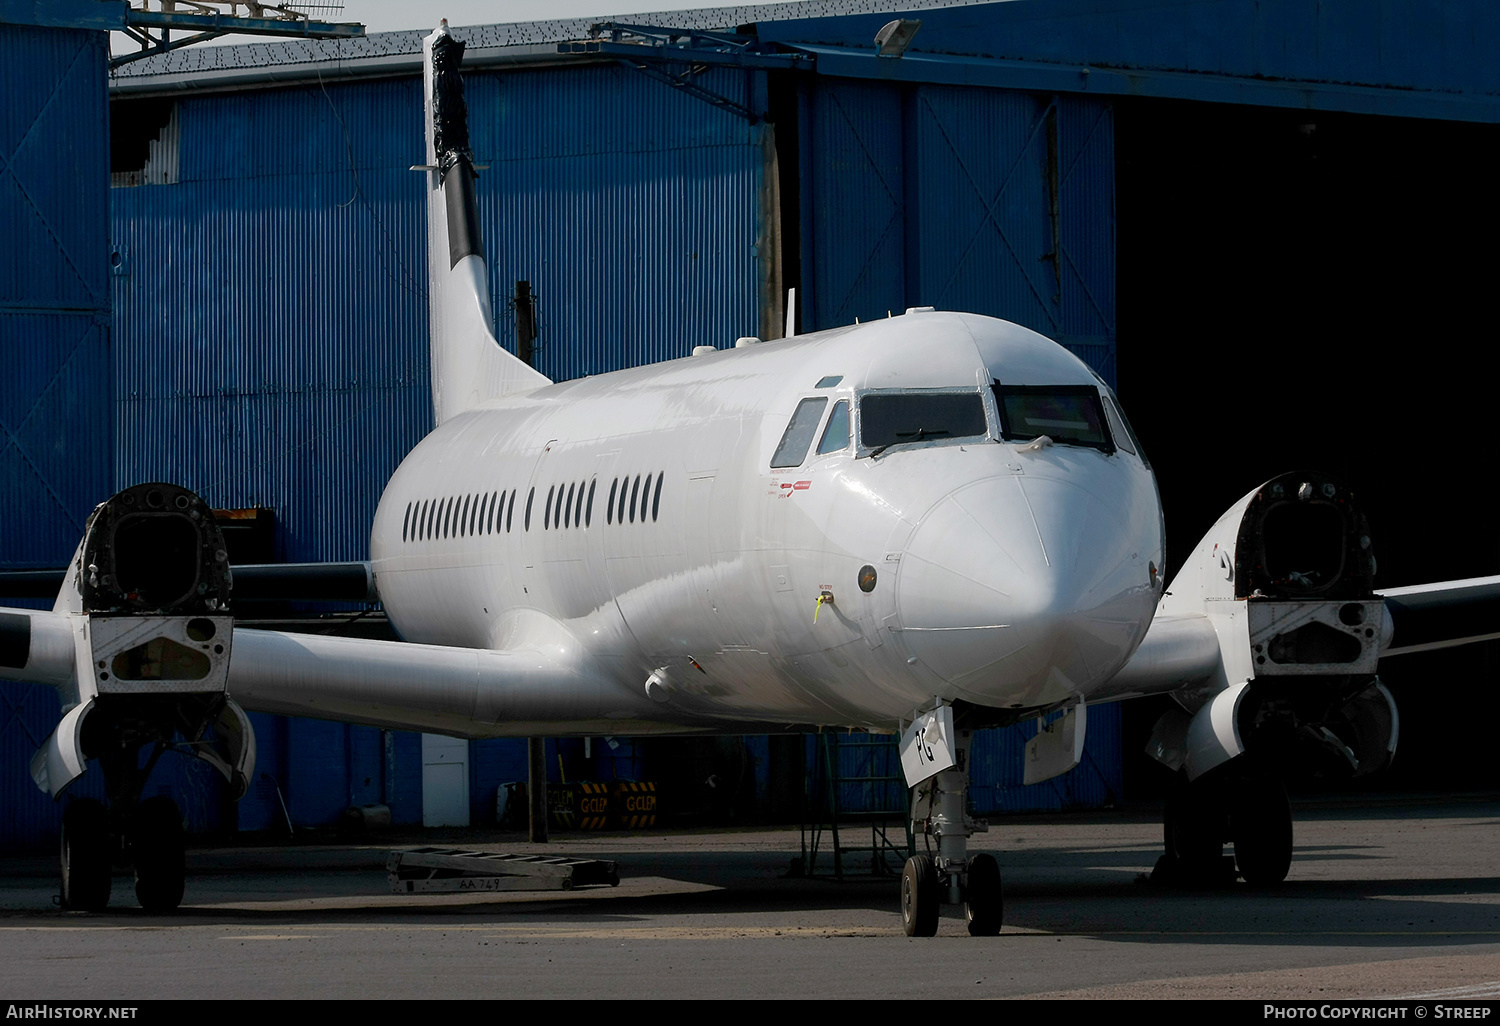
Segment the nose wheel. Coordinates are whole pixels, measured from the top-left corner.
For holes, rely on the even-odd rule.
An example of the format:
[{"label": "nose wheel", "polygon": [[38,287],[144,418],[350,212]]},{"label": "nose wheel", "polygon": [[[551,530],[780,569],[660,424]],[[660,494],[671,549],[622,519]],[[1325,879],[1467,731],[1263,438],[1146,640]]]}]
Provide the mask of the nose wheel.
[{"label": "nose wheel", "polygon": [[[902,919],[905,935],[913,937],[928,937],[936,935],[945,888],[931,856],[919,855],[906,860],[901,883]],[[990,855],[981,853],[971,857],[960,884],[968,932],[972,936],[994,936],[1000,933],[1003,917],[1003,903],[1000,872],[996,860]]]},{"label": "nose wheel", "polygon": [[909,857],[905,863],[901,885],[902,916],[905,935],[912,937],[929,937],[936,935],[941,902],[941,896],[937,875],[931,858],[925,855]]},{"label": "nose wheel", "polygon": [[968,930],[971,936],[995,936],[1002,930],[1003,904],[1000,870],[996,861],[991,855],[981,853],[970,857],[965,890],[965,905]]}]

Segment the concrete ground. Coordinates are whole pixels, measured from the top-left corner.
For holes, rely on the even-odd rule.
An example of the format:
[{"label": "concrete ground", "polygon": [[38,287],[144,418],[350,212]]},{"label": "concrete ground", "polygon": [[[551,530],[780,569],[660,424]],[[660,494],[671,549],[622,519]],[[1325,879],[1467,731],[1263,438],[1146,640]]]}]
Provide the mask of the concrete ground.
[{"label": "concrete ground", "polygon": [[[1144,881],[1160,850],[1160,825],[1149,810],[997,819],[973,847],[997,854],[1005,880],[1005,926],[999,938],[969,938],[960,908],[946,908],[936,939],[909,939],[901,931],[895,878],[806,879],[787,876],[801,842],[794,830],[567,834],[542,847],[479,831],[406,833],[363,844],[285,844],[191,850],[185,905],[175,916],[148,916],[135,906],[129,875],[116,876],[111,909],[99,915],[57,909],[54,859],[0,860],[0,985],[6,995],[27,999],[571,997],[992,998],[1233,998],[1486,1000],[1500,993],[1500,874],[1495,863],[1500,797],[1470,796],[1297,805],[1296,858],[1286,885],[1270,890],[1171,891]],[[620,863],[620,886],[550,892],[393,895],[384,869],[389,850],[422,845],[614,859]]]}]

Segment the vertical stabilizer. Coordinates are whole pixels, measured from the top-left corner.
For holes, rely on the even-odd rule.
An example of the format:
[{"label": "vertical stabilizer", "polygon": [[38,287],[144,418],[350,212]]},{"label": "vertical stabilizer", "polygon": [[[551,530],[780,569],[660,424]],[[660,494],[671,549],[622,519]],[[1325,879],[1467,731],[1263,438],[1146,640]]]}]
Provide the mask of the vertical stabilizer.
[{"label": "vertical stabilizer", "polygon": [[451,37],[445,20],[424,42],[425,125],[427,142],[429,299],[431,324],[431,366],[434,414],[437,424],[502,396],[551,384],[550,380],[507,352],[494,338],[487,272],[477,213],[476,175],[468,137],[467,112],[459,70],[465,44]]}]

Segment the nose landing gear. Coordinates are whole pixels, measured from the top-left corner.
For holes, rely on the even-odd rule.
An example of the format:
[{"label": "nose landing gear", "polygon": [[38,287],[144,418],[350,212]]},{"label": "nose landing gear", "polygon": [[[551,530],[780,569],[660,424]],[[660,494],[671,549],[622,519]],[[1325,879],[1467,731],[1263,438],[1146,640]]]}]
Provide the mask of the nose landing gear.
[{"label": "nose landing gear", "polygon": [[[904,932],[908,936],[935,936],[942,904],[964,904],[968,932],[974,936],[994,936],[1001,931],[1003,915],[1001,876],[996,860],[988,854],[968,854],[967,840],[973,833],[987,831],[987,824],[966,816],[966,797],[968,781],[967,759],[970,731],[951,731],[952,740],[946,742],[953,755],[953,765],[912,788],[913,832],[937,840],[937,853],[914,855],[906,860],[901,882],[901,908]],[[919,817],[919,809],[926,802],[926,817]]]}]

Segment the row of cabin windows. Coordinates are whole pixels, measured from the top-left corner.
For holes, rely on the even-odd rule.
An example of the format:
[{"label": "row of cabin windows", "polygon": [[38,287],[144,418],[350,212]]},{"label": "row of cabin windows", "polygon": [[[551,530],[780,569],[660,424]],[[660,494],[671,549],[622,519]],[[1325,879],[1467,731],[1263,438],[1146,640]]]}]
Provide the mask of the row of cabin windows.
[{"label": "row of cabin windows", "polygon": [[[507,494],[504,490],[438,499],[418,500],[408,503],[403,524],[403,542],[510,532],[513,523],[517,493],[514,489]],[[665,473],[633,477],[614,478],[606,508],[607,523],[646,521],[648,512],[653,523],[658,519]],[[597,479],[549,487],[543,514],[543,530],[591,526]],[[523,518],[523,530],[530,530],[535,488],[528,491]]]},{"label": "row of cabin windows", "polygon": [[664,477],[664,473],[657,473],[653,490],[653,475],[646,474],[643,483],[641,475],[637,474],[633,480],[628,476],[616,479],[611,486],[610,496],[606,508],[607,522],[615,523],[635,522],[638,514],[641,522],[646,522],[648,507],[653,523],[658,519]]},{"label": "row of cabin windows", "polygon": [[[635,523],[638,515],[641,522],[646,522],[648,511],[653,522],[658,519],[665,473],[642,476],[615,478],[612,482],[605,509],[607,523]],[[543,529],[591,526],[597,478],[586,482],[572,483],[550,487],[544,509]],[[529,531],[530,515],[530,496],[528,496],[526,526]]]},{"label": "row of cabin windows", "polygon": [[517,491],[498,490],[490,493],[477,493],[440,499],[417,500],[408,504],[403,525],[403,541],[415,541],[496,533],[503,529],[509,531]]}]

